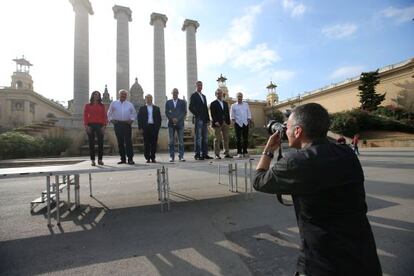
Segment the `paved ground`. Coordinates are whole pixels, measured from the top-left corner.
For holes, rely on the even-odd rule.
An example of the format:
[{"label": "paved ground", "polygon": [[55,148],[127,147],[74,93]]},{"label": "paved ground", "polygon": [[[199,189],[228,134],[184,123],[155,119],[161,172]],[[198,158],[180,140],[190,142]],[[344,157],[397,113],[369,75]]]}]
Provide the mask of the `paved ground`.
[{"label": "paved ground", "polygon": [[[293,275],[298,246],[298,235],[293,209],[279,205],[274,196],[254,192],[249,200],[241,193],[228,192],[226,177],[221,178],[222,185],[217,183],[217,171],[213,166],[207,169],[191,165],[184,169],[170,169],[171,197],[173,201],[170,212],[161,213],[155,190],[154,170],[93,175],[94,187],[94,197],[90,198],[86,176],[81,176],[81,209],[68,211],[66,206],[62,205],[63,219],[61,226],[46,227],[45,208],[38,208],[34,214],[30,214],[29,202],[39,196],[44,187],[44,178],[25,178],[0,180],[0,275],[52,274],[57,275],[107,275],[111,274],[138,275]],[[414,148],[403,148],[393,149],[377,148],[373,149],[362,149],[360,159],[364,167],[369,217],[372,225],[383,270],[385,275],[412,275],[414,268]],[[114,165],[118,158],[108,157],[105,164]],[[167,155],[159,155],[159,161],[167,161]],[[136,158],[137,163],[143,162],[143,158]],[[240,177],[239,182],[245,185]]]}]

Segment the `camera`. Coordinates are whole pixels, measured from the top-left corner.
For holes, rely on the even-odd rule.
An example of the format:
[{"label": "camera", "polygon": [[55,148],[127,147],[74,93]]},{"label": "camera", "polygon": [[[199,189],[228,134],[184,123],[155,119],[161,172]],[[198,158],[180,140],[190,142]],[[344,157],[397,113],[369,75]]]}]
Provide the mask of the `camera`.
[{"label": "camera", "polygon": [[266,128],[269,134],[271,135],[277,132],[278,132],[281,138],[285,135],[286,129],[286,125],[278,122],[274,120],[270,120],[267,125]]}]

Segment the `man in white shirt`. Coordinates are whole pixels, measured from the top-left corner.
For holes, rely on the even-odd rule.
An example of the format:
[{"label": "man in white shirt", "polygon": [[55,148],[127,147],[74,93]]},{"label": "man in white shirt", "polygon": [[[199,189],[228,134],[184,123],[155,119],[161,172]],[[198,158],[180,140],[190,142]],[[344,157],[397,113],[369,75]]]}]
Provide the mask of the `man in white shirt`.
[{"label": "man in white shirt", "polygon": [[122,88],[119,92],[119,100],[114,101],[110,104],[107,115],[110,122],[114,124],[114,128],[117,139],[119,152],[121,161],[117,164],[126,164],[126,157],[128,157],[128,164],[132,165],[134,164],[133,157],[132,137],[132,130],[131,126],[136,117],[136,111],[133,105],[127,99],[128,92]]},{"label": "man in white shirt", "polygon": [[239,158],[248,156],[247,147],[248,149],[248,139],[249,125],[251,122],[251,114],[250,109],[247,103],[243,101],[243,95],[240,91],[237,95],[237,102],[231,105],[230,117],[234,124],[236,133],[237,153]]}]

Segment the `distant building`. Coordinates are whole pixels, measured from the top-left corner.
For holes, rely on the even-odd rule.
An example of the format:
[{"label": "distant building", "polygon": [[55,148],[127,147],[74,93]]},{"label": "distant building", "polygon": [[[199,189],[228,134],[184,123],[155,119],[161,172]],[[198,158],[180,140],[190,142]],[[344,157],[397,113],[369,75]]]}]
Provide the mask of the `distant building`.
[{"label": "distant building", "polygon": [[[266,96],[266,100],[257,100],[243,99],[249,104],[252,114],[252,118],[253,122],[256,127],[264,126],[272,112],[275,110],[285,111],[290,110],[299,105],[312,102],[318,103],[325,107],[331,113],[340,112],[349,110],[360,107],[358,86],[360,85],[359,76],[347,79],[341,82],[332,84],[309,92],[300,93],[295,97],[280,101],[276,91],[277,85],[272,82],[266,87],[268,91]],[[390,105],[397,106],[395,100],[401,91],[407,91],[414,94],[414,57],[405,61],[395,64],[386,66],[379,69],[380,82],[376,87],[377,93],[386,93],[386,97],[380,106],[385,106]],[[235,96],[236,91],[230,93],[225,84],[226,78],[221,75],[217,80],[218,86],[226,92],[226,100],[230,105],[236,101],[236,99],[228,96],[231,95]],[[243,93],[246,91],[239,91]]]},{"label": "distant building", "polygon": [[17,58],[13,60],[16,64],[16,71],[13,73],[10,87],[4,87],[0,88],[0,131],[4,131],[33,123],[34,122],[40,122],[49,118],[69,117],[71,114],[65,107],[58,103],[46,98],[40,94],[34,91],[32,77],[30,74],[30,67],[34,66],[27,60],[23,57],[21,58]]},{"label": "distant building", "polygon": [[[339,112],[361,107],[358,87],[360,84],[360,75],[337,83],[330,84],[324,87],[307,92],[301,92],[298,96],[281,101],[273,106],[282,112],[286,110],[302,104],[313,102],[319,103],[323,106],[331,113]],[[381,104],[381,106],[391,105],[396,106],[395,100],[400,92],[404,90],[414,94],[413,88],[414,84],[413,74],[414,72],[414,57],[405,61],[399,63],[386,66],[379,69],[379,78],[380,82],[376,87],[376,92],[381,94],[386,93],[385,99]],[[374,68],[369,71],[374,71]]]},{"label": "distant building", "polygon": [[138,78],[135,78],[135,82],[134,83],[131,87],[129,93],[129,100],[134,106],[136,110],[139,110],[139,107],[145,105],[144,94],[144,92],[141,85],[138,82]]}]

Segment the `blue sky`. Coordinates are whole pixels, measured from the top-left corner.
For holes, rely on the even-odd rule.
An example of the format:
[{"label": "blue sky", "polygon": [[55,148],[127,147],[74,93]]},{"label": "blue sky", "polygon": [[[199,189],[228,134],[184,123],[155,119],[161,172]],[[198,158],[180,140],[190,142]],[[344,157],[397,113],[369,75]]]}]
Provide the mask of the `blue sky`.
[{"label": "blue sky", "polygon": [[[149,23],[150,14],[154,12],[165,13],[168,19],[165,35],[167,87],[167,96],[175,86],[181,91],[180,96],[186,95],[185,33],[181,31],[182,22],[187,18],[199,21],[200,26],[197,32],[198,69],[199,79],[204,82],[204,92],[210,101],[214,99],[214,92],[217,86],[216,79],[221,73],[228,78],[227,82],[231,96],[240,91],[244,93],[246,98],[264,100],[267,93],[266,87],[271,80],[278,85],[277,91],[281,100],[359,75],[363,71],[369,71],[414,57],[414,2],[377,0],[357,1],[299,1],[286,0],[242,1],[166,0],[144,1],[122,0],[91,0],[95,14],[90,17],[90,90],[102,90],[107,83],[111,95],[115,95],[115,52],[116,22],[113,17],[112,6],[116,4],[131,7],[133,21],[129,24],[130,36],[130,84],[136,76],[147,94],[153,92],[153,66],[152,61],[153,49],[152,27]],[[2,39],[0,55],[0,86],[9,86],[11,74],[15,69],[12,59],[23,54],[34,64],[31,73],[33,77],[35,90],[47,97],[65,102],[73,97],[73,43],[74,13],[68,0],[16,0],[0,2],[0,35]]]}]

